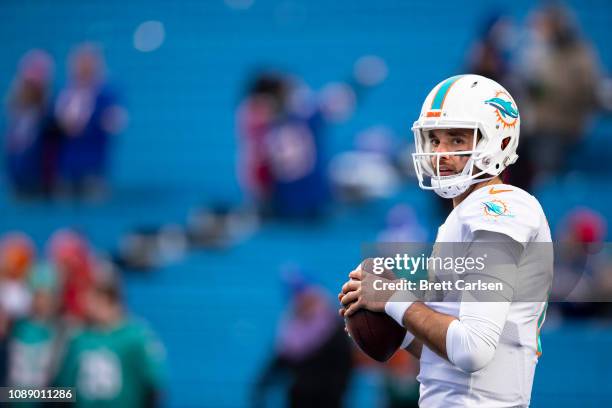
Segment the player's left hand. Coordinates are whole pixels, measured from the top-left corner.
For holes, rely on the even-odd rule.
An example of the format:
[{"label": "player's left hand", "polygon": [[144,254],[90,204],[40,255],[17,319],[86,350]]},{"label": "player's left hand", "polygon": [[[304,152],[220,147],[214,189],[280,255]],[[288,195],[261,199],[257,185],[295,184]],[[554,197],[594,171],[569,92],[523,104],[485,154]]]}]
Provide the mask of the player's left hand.
[{"label": "player's left hand", "polygon": [[349,279],[342,287],[341,293],[338,294],[338,298],[343,307],[339,309],[340,316],[347,317],[362,308],[375,312],[384,312],[386,302],[392,296],[392,291],[374,290],[374,281],[379,280],[383,282],[376,285],[382,288],[382,283],[391,282],[391,281],[375,274],[365,272],[360,265],[348,274]]}]

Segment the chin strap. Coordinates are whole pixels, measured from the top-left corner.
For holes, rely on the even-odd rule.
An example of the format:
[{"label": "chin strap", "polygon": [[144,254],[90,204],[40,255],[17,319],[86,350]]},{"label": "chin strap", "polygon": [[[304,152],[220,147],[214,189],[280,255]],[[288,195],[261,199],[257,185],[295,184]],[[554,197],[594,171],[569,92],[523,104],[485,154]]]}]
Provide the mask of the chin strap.
[{"label": "chin strap", "polygon": [[[477,183],[489,181],[497,176],[492,176],[487,178],[469,178],[463,182],[451,183],[450,185],[444,186],[442,185],[433,189],[435,193],[444,198],[454,198],[464,193],[471,186]],[[447,176],[447,180],[467,176],[461,175],[455,176]],[[436,181],[432,178],[432,185]]]}]

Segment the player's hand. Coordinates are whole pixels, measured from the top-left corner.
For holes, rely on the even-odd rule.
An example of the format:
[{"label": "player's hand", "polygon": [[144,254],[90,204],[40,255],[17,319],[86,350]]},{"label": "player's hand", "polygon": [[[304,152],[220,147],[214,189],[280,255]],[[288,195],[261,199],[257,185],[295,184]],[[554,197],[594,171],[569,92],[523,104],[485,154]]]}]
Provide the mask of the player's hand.
[{"label": "player's hand", "polygon": [[341,293],[338,294],[338,299],[343,306],[339,311],[340,315],[346,318],[362,308],[375,312],[384,312],[386,302],[393,293],[390,291],[374,290],[374,281],[383,281],[375,286],[382,287],[382,283],[390,281],[378,275],[365,272],[360,265],[348,274],[349,279],[342,287]]}]

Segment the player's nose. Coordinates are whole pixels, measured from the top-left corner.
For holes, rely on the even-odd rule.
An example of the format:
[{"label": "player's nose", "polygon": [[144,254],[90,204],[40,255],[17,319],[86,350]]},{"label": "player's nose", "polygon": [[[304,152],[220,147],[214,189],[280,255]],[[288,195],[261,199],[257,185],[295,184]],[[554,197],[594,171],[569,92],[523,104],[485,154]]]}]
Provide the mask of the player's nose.
[{"label": "player's nose", "polygon": [[449,155],[447,153],[451,152],[450,146],[447,145],[443,143],[441,143],[435,148],[434,152],[440,154],[440,158],[448,159],[449,157]]}]

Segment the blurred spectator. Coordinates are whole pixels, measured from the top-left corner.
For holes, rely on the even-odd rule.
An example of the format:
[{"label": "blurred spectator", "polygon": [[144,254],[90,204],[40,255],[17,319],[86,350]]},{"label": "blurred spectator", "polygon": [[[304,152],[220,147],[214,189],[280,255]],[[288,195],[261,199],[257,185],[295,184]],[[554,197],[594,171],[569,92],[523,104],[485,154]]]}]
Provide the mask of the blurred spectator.
[{"label": "blurred spectator", "polygon": [[163,347],[149,327],[143,323],[128,316],[122,304],[122,297],[117,277],[108,271],[98,270],[94,285],[87,291],[86,314],[89,325],[74,335],[68,343],[54,386],[75,387],[77,398],[76,407],[154,407],[159,406],[164,375],[165,353]]},{"label": "blurred spectator", "polygon": [[14,321],[26,316],[30,310],[31,298],[26,281],[35,256],[34,246],[30,239],[24,234],[13,232],[4,235],[0,241],[0,386],[7,386],[8,366],[8,354],[11,329]]},{"label": "blurred spectator", "polygon": [[289,377],[288,407],[339,407],[343,405],[343,400],[352,369],[351,345],[344,331],[344,325],[339,318],[327,295],[319,288],[310,284],[299,276],[293,274],[288,281],[293,293],[291,306],[279,324],[275,351],[273,357],[257,381],[253,403],[257,407],[266,406],[266,391],[275,381],[285,376]]},{"label": "blurred spectator", "polygon": [[62,193],[97,198],[105,192],[109,149],[111,141],[110,136],[119,132],[125,123],[126,113],[120,105],[115,91],[106,81],[104,60],[99,50],[91,44],[84,44],[76,48],[69,58],[69,83],[59,94],[55,108],[55,114],[64,136],[59,161],[59,171]]},{"label": "blurred spectator", "polygon": [[62,229],[55,232],[49,240],[47,247],[47,256],[58,272],[61,286],[60,301],[60,310],[63,316],[68,322],[77,324],[83,321],[86,314],[85,295],[93,283],[94,256],[85,237],[70,229]]},{"label": "blurred spectator", "polygon": [[499,12],[493,12],[485,20],[477,41],[468,54],[468,67],[467,72],[484,76],[493,79],[505,86],[509,68],[510,55],[516,35],[509,17]]},{"label": "blurred spectator", "polygon": [[324,124],[322,114],[314,100],[293,81],[281,74],[265,73],[256,76],[249,88],[246,99],[241,105],[238,112],[238,120],[241,137],[240,177],[243,185],[250,197],[264,213],[282,217],[315,217],[321,214],[328,199],[325,159],[322,150]]},{"label": "blurred spectator", "polygon": [[[379,85],[386,79],[388,71],[385,61],[376,55],[366,55],[359,58],[354,65],[352,75],[346,82],[329,82],[317,93],[313,92],[301,80],[273,72],[256,74],[248,86],[247,95],[238,110],[237,126],[240,133],[239,178],[249,198],[266,214],[282,217],[297,218],[315,218],[322,215],[330,199],[324,136],[327,125],[348,120],[354,113],[358,100],[367,88]],[[383,172],[389,171],[377,156],[373,165],[381,167]]]},{"label": "blurred spectator", "polygon": [[556,305],[566,317],[588,317],[598,315],[601,310],[601,304],[595,303],[604,299],[610,299],[611,292],[605,294],[601,292],[603,288],[610,287],[610,278],[600,273],[608,270],[611,264],[609,254],[602,250],[607,231],[606,221],[599,213],[587,208],[578,208],[568,213],[561,222],[557,239],[559,247],[555,252],[555,272],[552,293],[553,299],[563,301]]},{"label": "blurred spectator", "polygon": [[[33,296],[31,314],[27,317],[16,321],[12,327],[8,352],[9,362],[9,369],[8,386],[21,387],[37,388],[49,386],[53,371],[55,360],[59,354],[58,330],[56,325],[57,297],[58,283],[56,273],[49,264],[40,264],[34,270],[29,279],[30,286]],[[38,406],[33,403],[28,406]]]},{"label": "blurred spectator", "polygon": [[35,258],[35,250],[34,245],[27,235],[16,232],[5,234],[0,241],[0,308],[2,308],[11,320],[18,319],[24,317],[28,314],[31,303],[31,295],[27,286],[27,278]]},{"label": "blurred spectator", "polygon": [[250,198],[266,213],[282,217],[308,218],[322,215],[330,199],[324,136],[327,125],[348,120],[354,113],[358,99],[365,89],[378,85],[386,79],[388,70],[384,61],[378,56],[366,55],[356,61],[351,78],[345,82],[329,82],[316,94],[300,79],[277,73],[264,73],[256,75],[249,86],[247,94],[238,111],[238,126],[241,136],[240,179]]},{"label": "blurred spectator", "polygon": [[238,126],[240,134],[240,156],[238,174],[242,185],[251,200],[263,208],[268,206],[272,188],[272,178],[269,160],[266,150],[266,137],[274,122],[282,115],[286,102],[288,90],[288,85],[284,79],[278,75],[268,74],[263,74],[254,79],[248,88],[246,98],[241,104],[238,111]]},{"label": "blurred spectator", "polygon": [[19,63],[17,75],[13,82],[8,98],[7,121],[7,128],[5,138],[5,150],[8,179],[15,193],[20,197],[31,197],[43,193],[48,195],[51,191],[54,183],[56,159],[58,146],[58,133],[51,109],[51,84],[53,77],[53,60],[47,53],[41,50],[33,50],[26,53]]},{"label": "blurred spectator", "polygon": [[567,170],[568,157],[582,139],[589,120],[597,105],[597,88],[600,78],[598,58],[595,51],[579,33],[576,23],[567,9],[557,3],[552,3],[532,13],[529,42],[522,48],[522,55],[519,59],[518,73],[523,91],[519,103],[523,117],[519,155],[525,160],[518,170],[522,170],[520,174],[513,175],[512,182],[528,190],[535,178],[544,178]]}]

